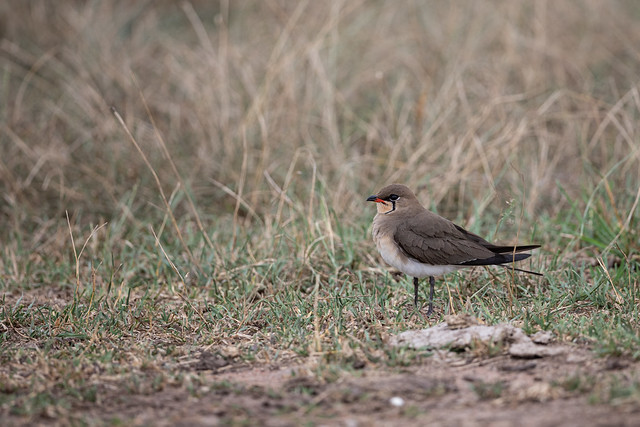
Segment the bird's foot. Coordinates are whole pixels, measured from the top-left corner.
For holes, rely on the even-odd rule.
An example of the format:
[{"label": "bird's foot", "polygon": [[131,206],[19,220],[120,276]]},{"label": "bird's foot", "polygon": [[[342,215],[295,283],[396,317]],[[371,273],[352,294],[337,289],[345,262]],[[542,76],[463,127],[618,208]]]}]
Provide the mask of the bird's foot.
[{"label": "bird's foot", "polygon": [[427,311],[426,314],[427,317],[433,314],[434,310],[433,309],[433,305],[431,304],[430,303]]}]

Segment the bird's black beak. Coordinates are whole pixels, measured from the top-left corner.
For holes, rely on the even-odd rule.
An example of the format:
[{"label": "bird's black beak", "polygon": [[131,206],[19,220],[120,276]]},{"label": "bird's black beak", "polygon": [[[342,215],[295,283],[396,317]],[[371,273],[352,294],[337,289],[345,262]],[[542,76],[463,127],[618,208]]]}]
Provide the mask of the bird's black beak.
[{"label": "bird's black beak", "polygon": [[367,198],[367,201],[372,201],[378,203],[382,203],[386,205],[387,204],[385,200],[381,199],[376,195],[372,195]]}]

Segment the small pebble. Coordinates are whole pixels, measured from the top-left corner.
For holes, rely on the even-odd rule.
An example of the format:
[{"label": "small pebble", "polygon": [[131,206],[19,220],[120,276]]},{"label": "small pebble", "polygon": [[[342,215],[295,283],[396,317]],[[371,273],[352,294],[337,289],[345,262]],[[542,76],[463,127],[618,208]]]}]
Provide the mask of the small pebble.
[{"label": "small pebble", "polygon": [[391,406],[392,405],[396,407],[400,407],[404,405],[404,403],[405,403],[403,398],[396,396],[395,396],[390,399]]}]

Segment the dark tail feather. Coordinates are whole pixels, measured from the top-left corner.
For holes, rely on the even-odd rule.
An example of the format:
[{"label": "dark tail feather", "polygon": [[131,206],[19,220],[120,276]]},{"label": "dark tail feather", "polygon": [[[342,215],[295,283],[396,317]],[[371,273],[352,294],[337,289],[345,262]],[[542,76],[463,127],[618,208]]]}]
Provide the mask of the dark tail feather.
[{"label": "dark tail feather", "polygon": [[534,275],[539,276],[544,276],[541,273],[528,270],[521,269],[506,265],[503,265],[501,266],[509,270],[514,270],[516,271]]},{"label": "dark tail feather", "polygon": [[514,253],[532,250],[540,247],[540,245],[532,245],[510,246],[500,246],[490,245],[485,247],[495,253],[500,254]]},{"label": "dark tail feather", "polygon": [[469,266],[490,265],[496,265],[510,263],[520,261],[530,257],[532,254],[511,254],[513,253],[505,254],[501,254],[499,253],[494,256],[489,258],[472,260],[458,264],[461,265]]},{"label": "dark tail feather", "polygon": [[[494,256],[489,258],[469,261],[458,264],[460,265],[471,266],[494,265],[500,265],[504,268],[538,276],[543,276],[543,274],[536,272],[513,267],[512,265],[503,265],[505,264],[512,263],[526,259],[532,255],[528,253],[524,254],[519,253],[519,254],[508,253],[501,254],[499,253]],[[540,246],[535,245],[530,245],[536,248]],[[516,249],[522,248],[521,246]]]}]

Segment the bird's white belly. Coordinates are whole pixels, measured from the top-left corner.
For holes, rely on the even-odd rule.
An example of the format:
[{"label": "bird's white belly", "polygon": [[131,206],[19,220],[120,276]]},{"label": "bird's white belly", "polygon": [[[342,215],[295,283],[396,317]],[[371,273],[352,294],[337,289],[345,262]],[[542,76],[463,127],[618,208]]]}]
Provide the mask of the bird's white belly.
[{"label": "bird's white belly", "polygon": [[438,276],[458,270],[461,266],[449,265],[431,265],[422,263],[412,258],[407,257],[401,253],[391,238],[385,236],[376,240],[376,245],[384,261],[402,272],[412,277],[422,278],[429,276]]}]

